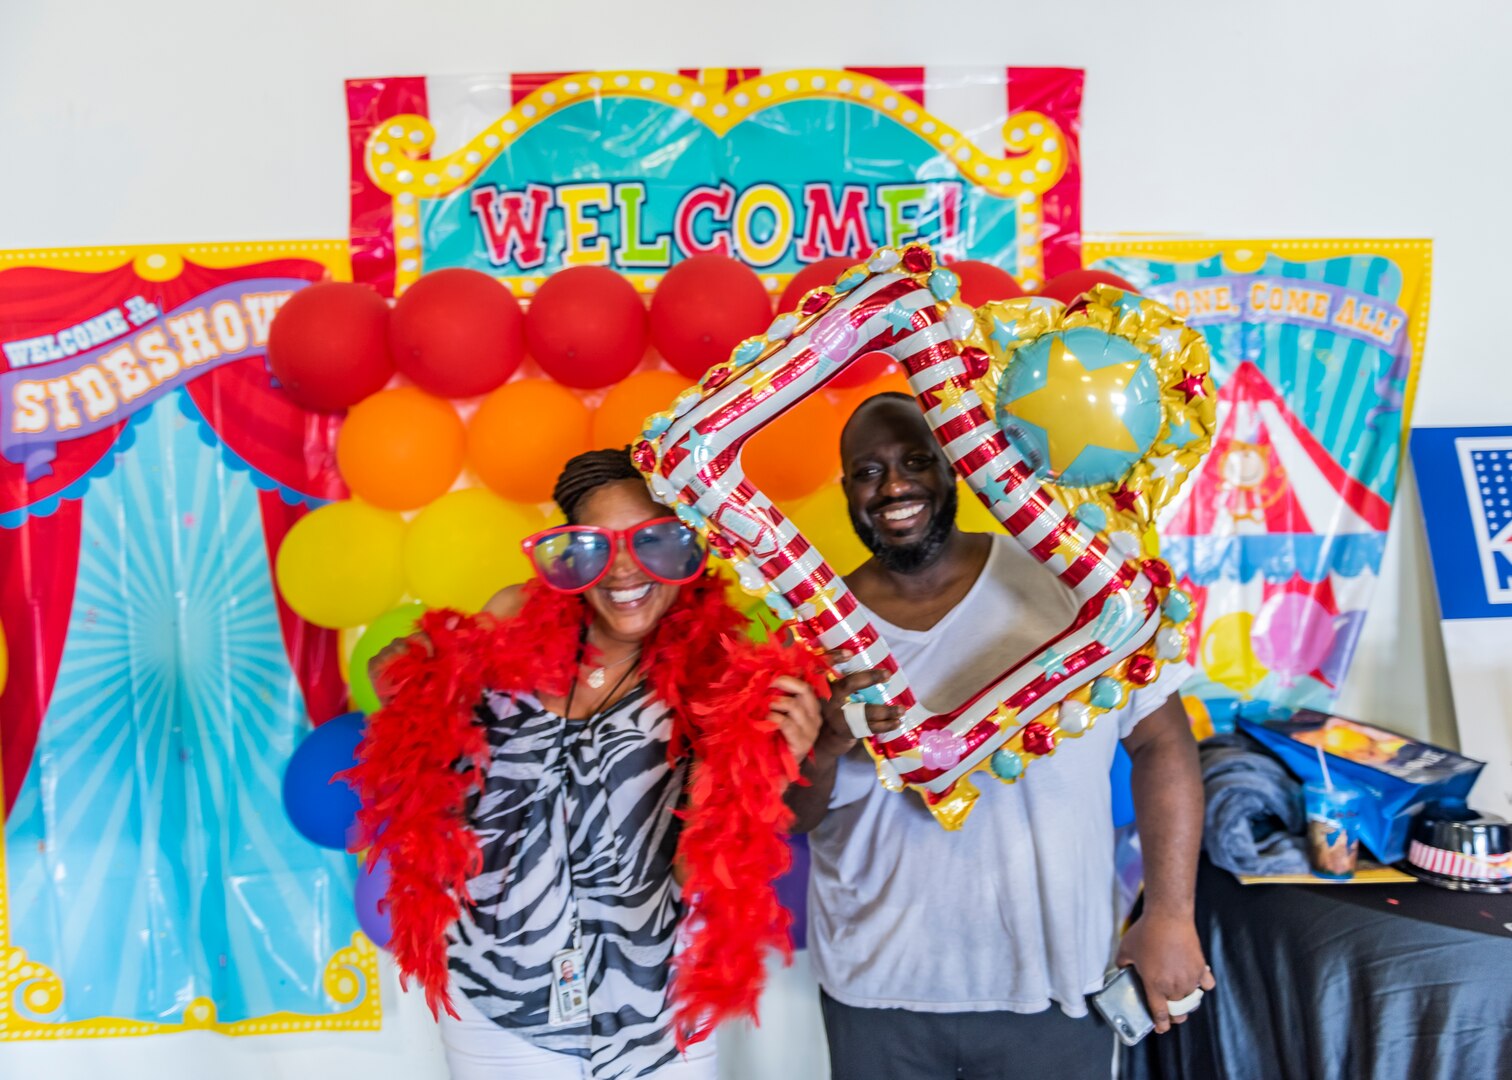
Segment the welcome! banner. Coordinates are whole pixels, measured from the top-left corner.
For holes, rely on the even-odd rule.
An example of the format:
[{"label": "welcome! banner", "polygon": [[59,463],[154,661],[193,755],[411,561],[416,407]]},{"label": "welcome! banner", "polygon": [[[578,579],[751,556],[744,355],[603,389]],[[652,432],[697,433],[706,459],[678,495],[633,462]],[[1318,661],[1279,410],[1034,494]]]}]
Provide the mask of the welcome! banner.
[{"label": "welcome! banner", "polygon": [[863,256],[877,247],[924,239],[950,259],[985,259],[1011,272],[1028,288],[1079,264],[1080,172],[1078,141],[1082,72],[1064,69],[818,68],[780,71],[716,68],[352,80],[347,85],[352,182],[351,223],[354,277],[399,292],[426,270],[463,266],[490,272],[526,296],[554,270],[577,265],[609,266],[649,293],[665,269],[692,255],[713,252],[735,256],[762,273],[773,291],[804,265],[831,256]]}]

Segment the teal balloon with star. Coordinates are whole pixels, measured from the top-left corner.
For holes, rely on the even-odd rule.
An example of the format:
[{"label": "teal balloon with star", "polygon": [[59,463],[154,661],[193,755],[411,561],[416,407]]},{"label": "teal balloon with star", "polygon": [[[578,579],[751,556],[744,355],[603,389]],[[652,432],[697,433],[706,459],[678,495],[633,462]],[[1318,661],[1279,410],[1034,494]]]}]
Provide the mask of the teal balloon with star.
[{"label": "teal balloon with star", "polygon": [[1006,370],[998,398],[997,421],[1012,444],[1039,476],[1066,487],[1092,488],[1119,483],[1154,444],[1162,423],[1161,385],[1150,357],[1134,343],[1094,327],[1078,327],[1048,333],[1017,350]]}]

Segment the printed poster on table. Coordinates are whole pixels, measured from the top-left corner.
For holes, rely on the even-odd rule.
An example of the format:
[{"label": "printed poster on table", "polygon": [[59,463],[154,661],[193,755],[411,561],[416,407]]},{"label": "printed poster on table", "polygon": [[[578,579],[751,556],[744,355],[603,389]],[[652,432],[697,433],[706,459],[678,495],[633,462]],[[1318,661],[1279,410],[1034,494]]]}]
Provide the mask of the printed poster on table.
[{"label": "printed poster on table", "polygon": [[1383,558],[1428,316],[1431,244],[1420,240],[1236,240],[1228,241],[1088,241],[1086,262],[1119,275],[1181,314],[1208,339],[1217,389],[1217,426],[1212,451],[1159,520],[1162,552],[1197,603],[1190,659],[1196,671],[1183,690],[1203,732],[1229,729],[1237,713],[1261,713],[1272,707],[1329,709],[1349,668]]},{"label": "printed poster on table", "polygon": [[609,266],[649,293],[667,268],[693,255],[712,252],[735,256],[761,273],[774,293],[802,266],[830,256],[863,256],[880,246],[927,240],[948,259],[985,259],[1014,274],[1028,289],[1079,264],[1081,71],[1045,68],[834,68],[787,70],[716,68],[356,79],[347,83],[351,165],[351,234],[354,277],[398,293],[428,270],[464,266],[492,273],[526,297],[554,270],[577,265]]},{"label": "printed poster on table", "polygon": [[1512,426],[1419,428],[1411,433],[1411,451],[1433,568],[1460,746],[1463,753],[1488,762],[1472,795],[1472,806],[1512,818],[1512,667],[1507,660],[1512,654]]},{"label": "printed poster on table", "polygon": [[274,587],[270,553],[307,509],[345,495],[334,462],[335,419],[304,413],[273,387],[263,355],[271,321],[286,298],[313,281],[347,276],[344,242],[0,252],[0,619],[8,661],[0,711],[4,812],[0,843],[0,1040],[156,1034],[195,1028],[238,1034],[379,1026],[376,950],[356,929],[350,858],[309,844],[288,823],[279,790],[284,766],[303,734],[346,708],[334,634],[305,624],[283,604]]}]

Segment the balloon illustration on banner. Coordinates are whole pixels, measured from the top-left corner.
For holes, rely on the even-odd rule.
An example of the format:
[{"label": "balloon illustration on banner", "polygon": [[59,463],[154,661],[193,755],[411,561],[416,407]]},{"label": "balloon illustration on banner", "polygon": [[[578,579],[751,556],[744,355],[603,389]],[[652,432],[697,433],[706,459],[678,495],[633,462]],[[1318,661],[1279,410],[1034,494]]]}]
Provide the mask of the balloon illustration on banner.
[{"label": "balloon illustration on banner", "polygon": [[1247,611],[1237,611],[1222,616],[1212,621],[1203,632],[1200,655],[1201,665],[1209,678],[1241,695],[1247,695],[1266,677],[1267,670],[1256,655],[1252,643],[1253,615]]},{"label": "balloon illustration on banner", "polygon": [[[763,335],[748,338],[665,411],[649,417],[633,455],[655,495],[703,534],[714,551],[734,563],[739,580],[816,647],[852,651],[844,670],[881,669],[892,677],[857,698],[904,706],[901,729],[865,740],[884,786],[915,788],[944,828],[960,828],[978,794],[968,775],[986,769],[1005,783],[1018,780],[1030,762],[1090,728],[1097,714],[1119,706],[1129,688],[1152,684],[1162,664],[1184,655],[1192,607],[1163,563],[1142,551],[1156,509],[1173,495],[1206,448],[1215,412],[1205,342],[1166,308],[1123,290],[1099,285],[1069,308],[1044,297],[995,302],[976,312],[956,302],[961,279],[919,244],[885,250],[801,298],[797,310],[778,316]],[[856,358],[880,349],[901,364],[928,423],[965,481],[1015,539],[1073,590],[1081,610],[1071,626],[948,713],[934,714],[919,703],[889,649],[834,569],[744,472],[740,452],[748,439],[806,400]],[[1061,420],[1039,406],[1036,393],[1054,399],[1074,368],[1098,387],[1095,409]],[[1028,443],[1004,436],[1018,406],[1043,437],[1037,462]]]},{"label": "balloon illustration on banner", "polygon": [[1256,658],[1277,675],[1281,686],[1290,686],[1299,678],[1317,670],[1327,660],[1335,638],[1334,617],[1312,597],[1300,593],[1286,592],[1271,596],[1259,609],[1253,624],[1253,651]]}]

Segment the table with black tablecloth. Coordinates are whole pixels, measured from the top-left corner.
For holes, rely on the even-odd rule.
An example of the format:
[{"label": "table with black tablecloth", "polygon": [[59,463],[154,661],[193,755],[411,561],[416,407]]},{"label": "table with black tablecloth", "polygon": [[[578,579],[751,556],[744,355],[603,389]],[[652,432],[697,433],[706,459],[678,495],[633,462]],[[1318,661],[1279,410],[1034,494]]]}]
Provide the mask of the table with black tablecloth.
[{"label": "table with black tablecloth", "polygon": [[1311,885],[1244,884],[1204,859],[1197,888],[1197,923],[1218,986],[1186,1023],[1127,1052],[1122,1076],[1145,1080],[1505,1080],[1512,1077],[1512,896],[1451,892],[1420,883]]}]

